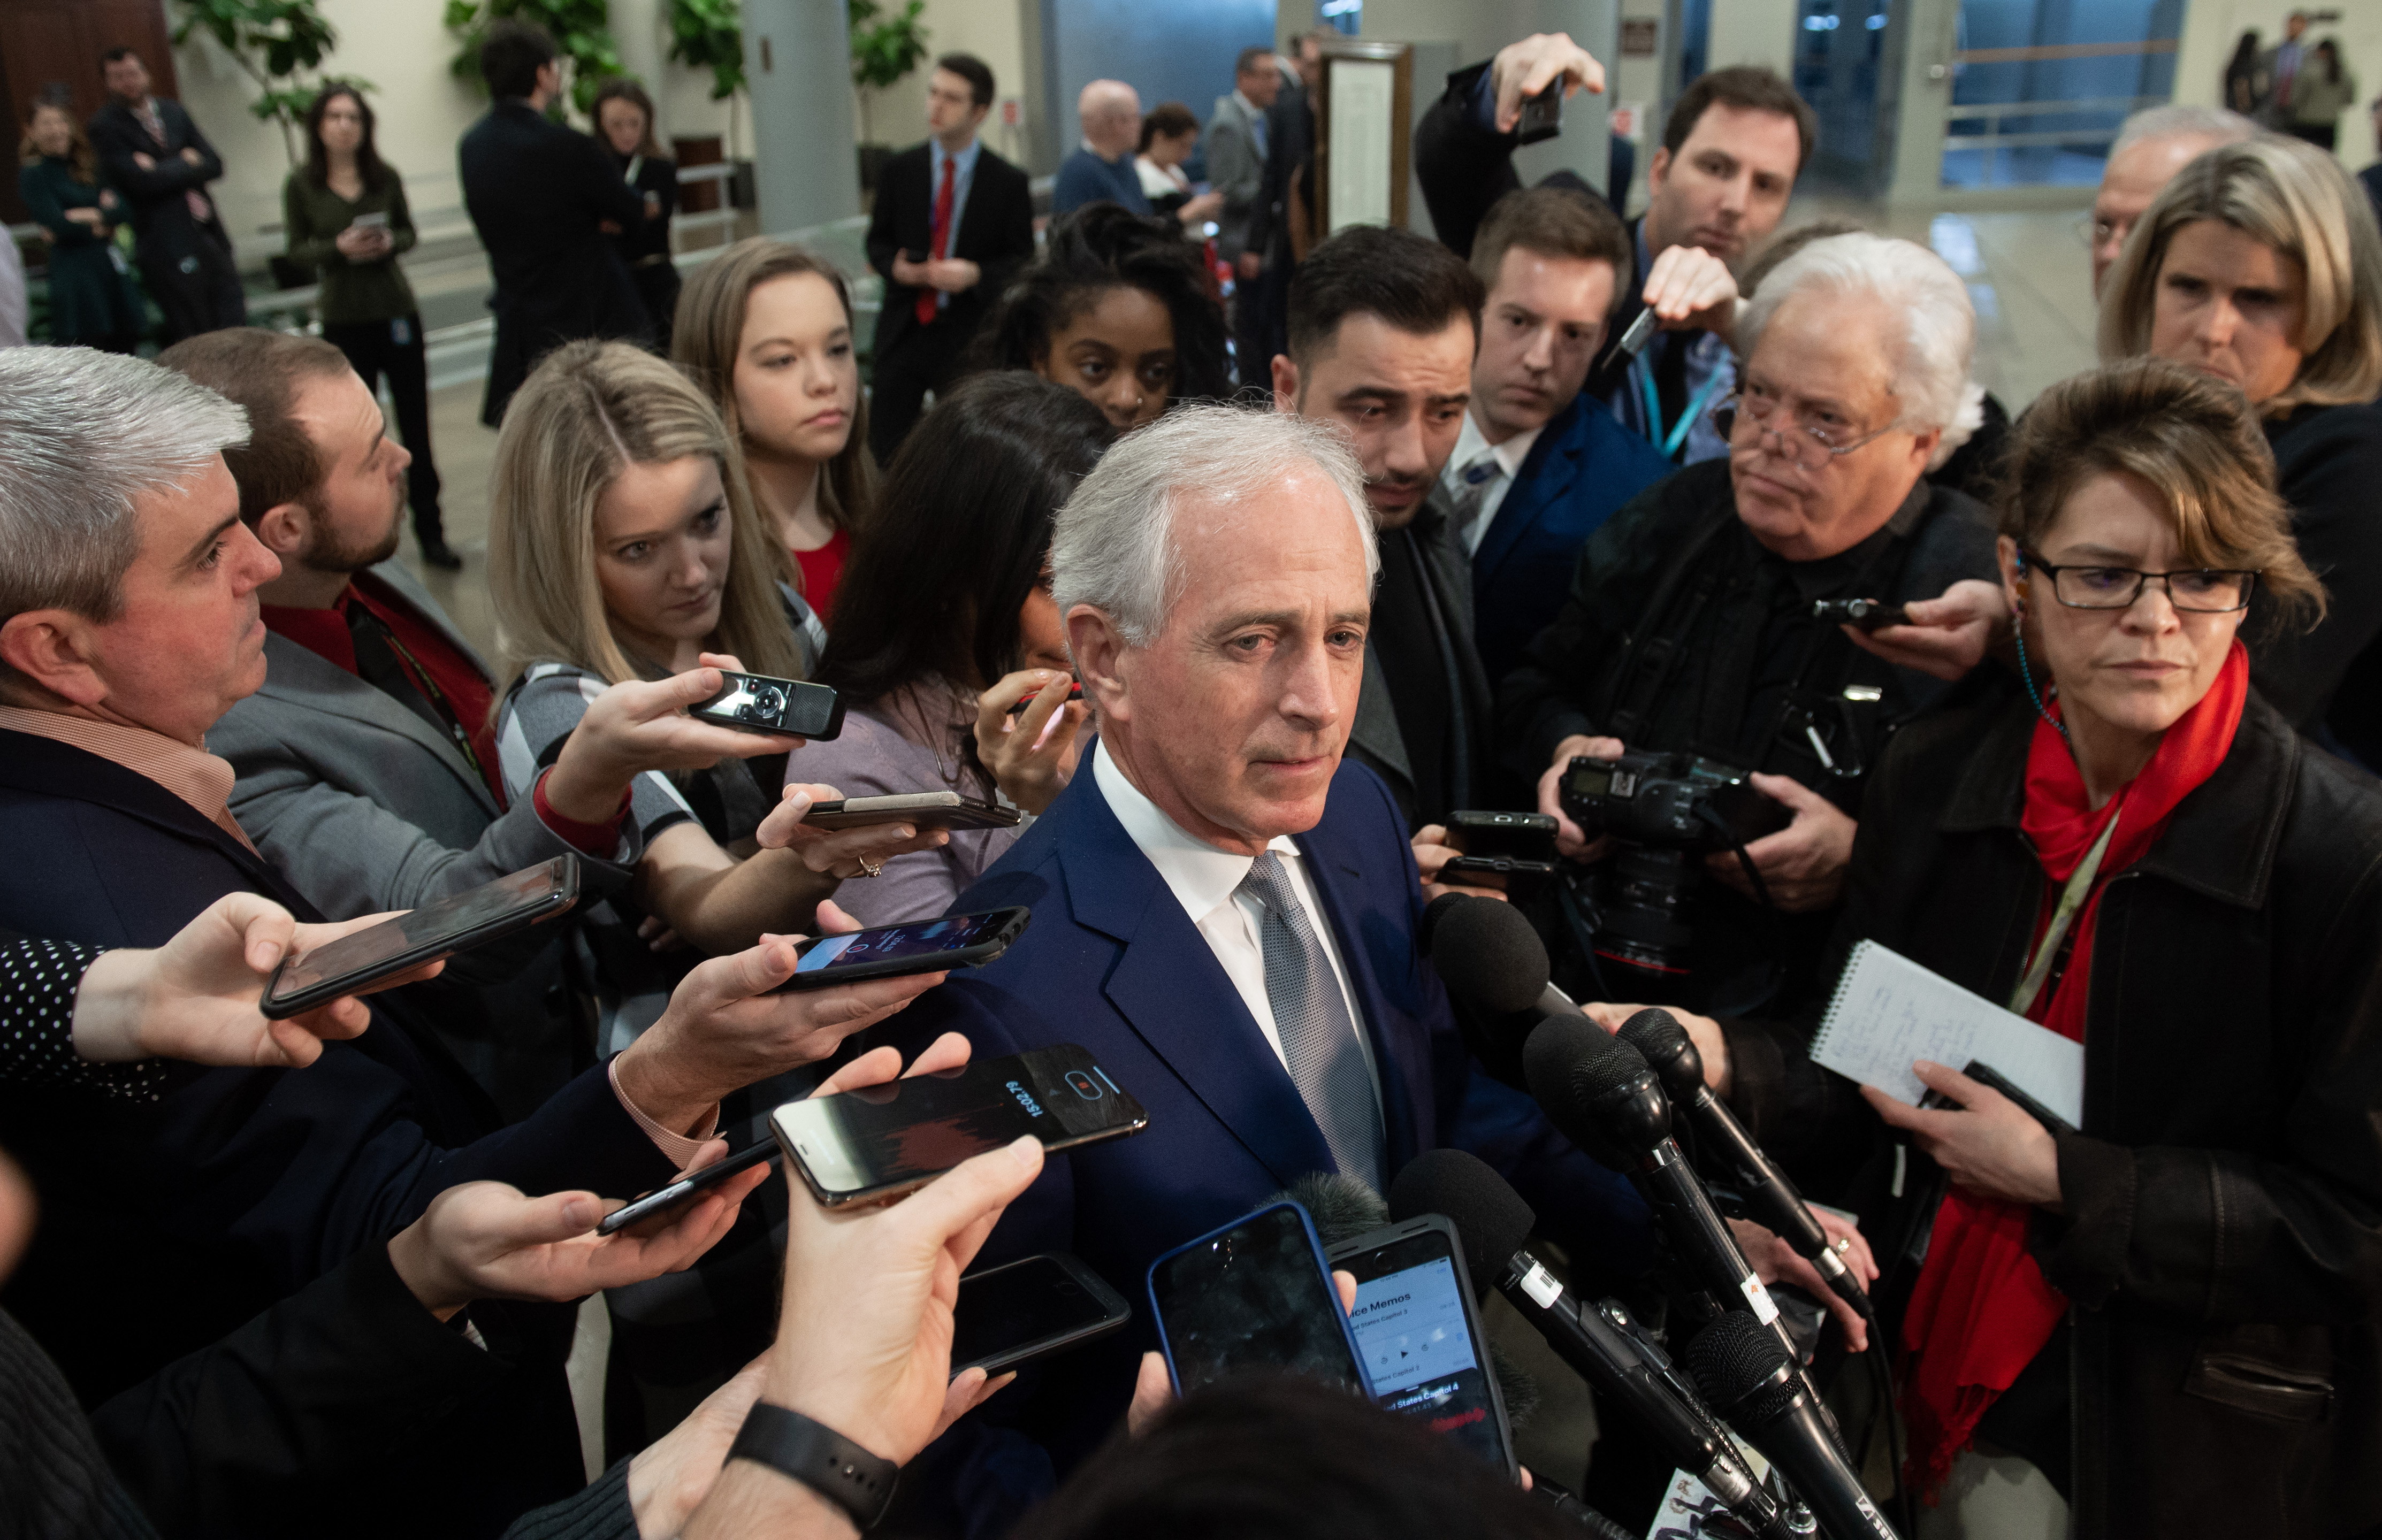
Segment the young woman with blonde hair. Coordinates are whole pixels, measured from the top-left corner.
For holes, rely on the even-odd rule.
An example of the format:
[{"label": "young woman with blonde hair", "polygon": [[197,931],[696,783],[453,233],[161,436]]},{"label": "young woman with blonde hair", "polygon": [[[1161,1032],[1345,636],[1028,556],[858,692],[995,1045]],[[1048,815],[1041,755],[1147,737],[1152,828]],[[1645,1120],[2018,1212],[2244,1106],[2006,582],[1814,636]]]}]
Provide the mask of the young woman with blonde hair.
[{"label": "young woman with blonde hair", "polygon": [[[2105,361],[2148,355],[2179,362],[2240,388],[2261,416],[2299,547],[2338,601],[2314,630],[2280,639],[2255,659],[2258,688],[2301,730],[2382,768],[2382,525],[2372,514],[2382,475],[2382,232],[2369,200],[2334,158],[2304,141],[2268,136],[2208,151],[2178,173],[2135,226],[2105,284],[2098,343]],[[2253,629],[2267,619],[2272,597],[2262,593],[2250,618]]]},{"label": "young woman with blonde hair", "polygon": [[[739,448],[705,397],[669,364],[623,342],[578,341],[557,349],[535,370],[508,409],[492,480],[490,581],[513,683],[498,707],[499,754],[509,791],[522,795],[608,685],[718,667],[802,678],[817,658],[807,609],[779,581],[774,545],[746,494]],[[811,929],[812,913],[843,879],[874,874],[891,853],[940,845],[946,836],[897,825],[823,836],[800,823],[813,801],[841,795],[829,787],[780,786],[792,738],[772,741],[772,752],[677,776],[641,774],[630,790],[631,822],[644,849],[629,898],[596,911],[590,928],[620,1033],[632,1035],[657,1012],[681,968],[652,957],[670,935],[713,955],[751,946],[761,934]],[[604,1046],[620,1046],[609,1021]]]},{"label": "young woman with blonde hair", "polygon": [[738,243],[695,272],[680,298],[671,357],[708,397],[740,446],[754,504],[776,539],[781,567],[822,618],[829,617],[835,591],[856,526],[866,518],[877,494],[877,468],[867,446],[866,403],[861,392],[849,288],[841,273],[819,256],[786,242],[755,237]]}]

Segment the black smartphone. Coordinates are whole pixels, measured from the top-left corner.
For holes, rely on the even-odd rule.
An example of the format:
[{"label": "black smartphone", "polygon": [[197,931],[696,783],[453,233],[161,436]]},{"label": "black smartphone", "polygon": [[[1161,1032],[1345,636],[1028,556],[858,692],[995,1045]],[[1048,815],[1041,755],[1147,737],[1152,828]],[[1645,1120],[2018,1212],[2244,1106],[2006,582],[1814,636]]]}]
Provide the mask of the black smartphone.
[{"label": "black smartphone", "polygon": [[950,1372],[955,1376],[970,1367],[982,1367],[990,1376],[1121,1329],[1132,1317],[1131,1308],[1118,1293],[1080,1260],[1067,1253],[1044,1253],[960,1278],[954,1313]]},{"label": "black smartphone", "polygon": [[681,1205],[720,1181],[756,1164],[777,1164],[783,1153],[773,1140],[761,1140],[712,1164],[691,1172],[685,1176],[605,1216],[596,1228],[598,1236],[608,1236],[645,1219]]},{"label": "black smartphone", "polygon": [[1556,873],[1554,862],[1497,856],[1459,856],[1445,862],[1439,870],[1435,880],[1441,885],[1492,889],[1516,898],[1535,895]]},{"label": "black smartphone", "polygon": [[1555,858],[1556,818],[1537,813],[1459,811],[1447,815],[1445,845],[1467,856],[1504,856],[1536,862],[1550,862]]},{"label": "black smartphone", "polygon": [[1114,1084],[1085,1048],[1064,1044],[836,1094],[784,1103],[770,1114],[773,1132],[815,1197],[827,1207],[877,1200],[907,1192],[964,1160],[1033,1133],[1052,1154],[1137,1132],[1148,1123],[1140,1103]]},{"label": "black smartphone", "polygon": [[1874,630],[1884,627],[1911,624],[1906,606],[1871,598],[1846,598],[1813,602],[1813,617],[1823,622],[1852,625],[1863,630]]},{"label": "black smartphone", "polygon": [[1561,132],[1565,80],[1560,78],[1538,94],[1523,99],[1516,132],[1516,145],[1527,145],[1557,136]]},{"label": "black smartphone", "polygon": [[1329,1264],[1357,1277],[1357,1301],[1348,1319],[1379,1404],[1415,1416],[1517,1479],[1509,1427],[1455,1228],[1445,1217],[1430,1215],[1369,1233],[1330,1250]]},{"label": "black smartphone", "polygon": [[281,1020],[310,1010],[377,982],[510,935],[570,911],[578,898],[580,872],[577,857],[567,854],[464,892],[448,897],[308,951],[288,954],[275,970],[260,1000],[260,1012],[269,1020]]},{"label": "black smartphone", "polygon": [[1310,1220],[1299,1204],[1284,1202],[1270,1205],[1161,1255],[1149,1267],[1147,1286],[1164,1358],[1178,1393],[1187,1393],[1242,1370],[1264,1368],[1304,1374],[1370,1398],[1371,1387]]},{"label": "black smartphone", "polygon": [[832,688],[809,682],[722,670],[725,684],[718,695],[687,709],[691,716],[716,725],[759,734],[793,736],[815,740],[833,740],[841,735],[845,705]]},{"label": "black smartphone", "polygon": [[796,944],[796,972],[775,992],[817,989],[857,981],[982,965],[998,958],[1030,923],[1031,910],[1018,907],[814,937]]},{"label": "black smartphone", "polygon": [[831,831],[903,822],[924,828],[982,829],[1015,827],[1023,819],[1022,812],[1014,807],[947,790],[825,801],[816,803],[803,820],[809,826]]},{"label": "black smartphone", "polygon": [[[1041,691],[1027,696],[1007,708],[1007,715],[1013,716],[1022,715],[1028,707],[1040,698]],[[1066,702],[1080,702],[1084,695],[1083,687],[1080,681],[1071,681],[1064,698]]]},{"label": "black smartphone", "polygon": [[[1962,1071],[1968,1077],[2005,1096],[2032,1117],[2056,1138],[2073,1134],[2078,1131],[2074,1126],[1984,1061],[1971,1059]],[[1924,1094],[1918,1105],[1923,1108],[1957,1108],[1959,1104],[1942,1093],[1931,1090]]]}]

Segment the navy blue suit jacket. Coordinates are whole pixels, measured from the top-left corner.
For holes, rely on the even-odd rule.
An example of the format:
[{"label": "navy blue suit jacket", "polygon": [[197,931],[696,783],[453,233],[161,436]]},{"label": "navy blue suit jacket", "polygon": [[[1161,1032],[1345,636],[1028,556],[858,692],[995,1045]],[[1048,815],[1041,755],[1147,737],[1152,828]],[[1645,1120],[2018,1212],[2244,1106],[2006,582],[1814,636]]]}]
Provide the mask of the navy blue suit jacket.
[{"label": "navy blue suit jacket", "polygon": [[[668,1181],[673,1168],[621,1106],[600,1067],[583,1074],[524,1121],[498,1131],[492,1106],[411,1013],[403,990],[374,997],[374,1026],[357,1040],[330,1043],[306,1069],[176,1069],[160,1101],[136,1106],[66,1086],[0,1084],[0,1136],[35,1178],[43,1222],[6,1291],[6,1304],[62,1365],[81,1399],[92,1405],[229,1332],[366,1245],[383,1243],[448,1186],[487,1178],[536,1192],[583,1188],[623,1198]],[[0,730],[0,928],[111,947],[156,947],[226,892],[260,892],[308,921],[321,917],[257,855],[148,777],[56,740]],[[522,1364],[516,1387],[437,1423],[388,1461],[393,1491],[359,1502],[397,1534],[427,1522],[442,1533],[495,1533],[511,1514],[577,1489],[584,1474],[560,1364],[571,1337],[570,1307],[479,1305],[472,1315],[500,1355]]]},{"label": "navy blue suit jacket", "polygon": [[[1112,1428],[1129,1396],[1139,1352],[1157,1344],[1146,1308],[1146,1270],[1157,1256],[1256,1207],[1302,1175],[1337,1168],[1328,1146],[1279,1058],[1193,922],[1115,817],[1087,766],[1005,857],[956,900],[953,912],[1024,905],[1035,911],[1029,930],[996,962],[927,995],[898,1019],[904,1050],[915,1052],[945,1030],[965,1033],[978,1059],[1067,1041],[1082,1045],[1149,1114],[1145,1132],[1055,1158],[992,1232],[978,1266],[1057,1249],[1082,1256],[1136,1306],[1136,1323],[1111,1338],[1053,1360],[1038,1385],[1013,1387],[987,1409],[1045,1445],[1062,1472]],[[1441,982],[1414,945],[1421,895],[1406,830],[1389,789],[1370,770],[1344,760],[1319,825],[1296,838],[1367,1027],[1380,1078],[1390,1173],[1421,1151],[1470,1140],[1477,1124],[1487,1156],[1510,1173],[1529,1167],[1524,1188],[1560,1236],[1598,1248],[1602,1261],[1627,1273],[1641,1269],[1651,1250],[1647,1217],[1633,1190],[1562,1142],[1520,1095],[1474,1074]]]},{"label": "navy blue suit jacket", "polygon": [[1676,470],[1659,451],[1620,425],[1603,405],[1583,393],[1547,423],[1499,507],[1473,557],[1476,645],[1492,690],[1522,660],[1529,644],[1561,611],[1579,554],[1589,537],[1637,493]]}]

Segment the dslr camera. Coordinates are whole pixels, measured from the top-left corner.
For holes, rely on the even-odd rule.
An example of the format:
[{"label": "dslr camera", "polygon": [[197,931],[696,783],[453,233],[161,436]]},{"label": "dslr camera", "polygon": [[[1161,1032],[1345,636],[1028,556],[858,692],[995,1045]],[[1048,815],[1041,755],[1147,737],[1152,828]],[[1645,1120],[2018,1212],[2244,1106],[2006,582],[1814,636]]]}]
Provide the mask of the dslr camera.
[{"label": "dslr camera", "polygon": [[1679,752],[1632,751],[1614,759],[1574,757],[1558,784],[1563,810],[1591,837],[1611,835],[1616,849],[1600,875],[1591,907],[1595,957],[1628,969],[1637,998],[1677,997],[1692,971],[1693,911],[1702,875],[1700,858],[1706,853],[1734,849],[1787,825],[1791,812],[1752,787],[1747,773],[1708,759]]}]

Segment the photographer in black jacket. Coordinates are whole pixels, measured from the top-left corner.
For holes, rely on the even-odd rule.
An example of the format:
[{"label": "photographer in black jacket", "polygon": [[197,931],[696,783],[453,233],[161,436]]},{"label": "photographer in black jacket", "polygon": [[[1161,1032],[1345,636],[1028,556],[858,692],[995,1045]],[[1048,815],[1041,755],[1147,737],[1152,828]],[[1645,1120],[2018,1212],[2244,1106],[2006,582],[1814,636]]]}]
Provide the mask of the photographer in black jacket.
[{"label": "photographer in black jacket", "polygon": [[1949,584],[1993,576],[1993,530],[1979,504],[1925,480],[1974,429],[1980,391],[1969,379],[1975,320],[1963,285],[1941,260],[1910,242],[1851,233],[1811,243],[1767,276],[1736,326],[1745,363],[1731,408],[1729,458],[1693,466],[1641,493],[1585,546],[1565,607],[1499,691],[1500,751],[1512,769],[1539,778],[1539,810],[1559,816],[1558,849],[1575,861],[1599,862],[1611,850],[1565,814],[1556,786],[1574,755],[1611,756],[1627,749],[1688,752],[1752,774],[1752,786],[1792,813],[1790,824],[1744,847],[1775,915],[1762,913],[1739,858],[1727,851],[1678,864],[1651,892],[1607,893],[1589,922],[1684,896],[1694,940],[1676,945],[1651,968],[1616,963],[1610,934],[1587,947],[1591,976],[1578,982],[1595,998],[1650,996],[1714,1010],[1798,994],[1839,899],[1866,777],[1893,731],[1950,688],[1942,678],[1894,665],[1850,629],[1814,616],[1822,599],[1917,601],[1914,620],[1950,619]]}]

